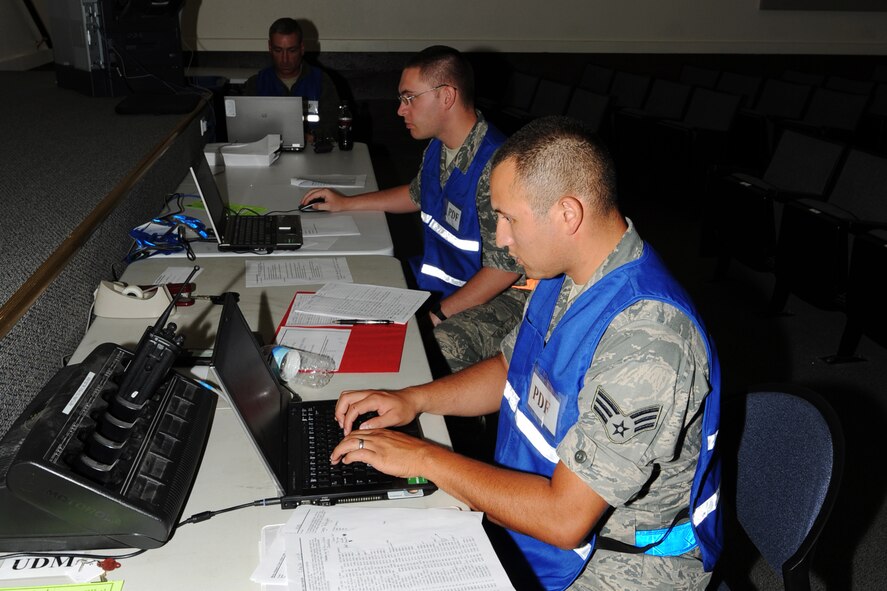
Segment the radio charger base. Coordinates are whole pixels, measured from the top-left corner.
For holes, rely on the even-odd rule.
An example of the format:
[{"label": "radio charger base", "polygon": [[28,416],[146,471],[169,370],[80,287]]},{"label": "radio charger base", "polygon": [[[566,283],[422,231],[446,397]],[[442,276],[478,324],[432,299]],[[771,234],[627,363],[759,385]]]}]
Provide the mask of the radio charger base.
[{"label": "radio charger base", "polygon": [[167,285],[162,285],[149,289],[143,289],[137,286],[102,280],[95,292],[95,303],[93,312],[96,316],[110,318],[159,318],[173,300]]}]

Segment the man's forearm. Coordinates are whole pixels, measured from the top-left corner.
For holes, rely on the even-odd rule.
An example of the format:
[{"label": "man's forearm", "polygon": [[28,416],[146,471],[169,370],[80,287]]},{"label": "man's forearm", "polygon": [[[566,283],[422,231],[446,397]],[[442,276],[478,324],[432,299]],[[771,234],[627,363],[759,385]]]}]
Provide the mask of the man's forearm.
[{"label": "man's forearm", "polygon": [[479,271],[460,288],[446,298],[441,301],[441,310],[447,317],[452,316],[467,309],[487,302],[491,300],[515,283],[520,276],[519,274],[483,266]]},{"label": "man's forearm", "polygon": [[374,192],[366,193],[347,198],[347,210],[358,211],[383,211],[393,213],[409,213],[418,211],[418,206],[409,198],[409,185],[403,185]]},{"label": "man's forearm", "polygon": [[507,368],[504,356],[499,355],[480,362],[461,371],[420,386],[404,389],[404,395],[415,396],[417,411],[440,415],[463,416],[480,416],[492,413],[499,409],[507,375]]},{"label": "man's forearm", "polygon": [[422,474],[443,490],[478,511],[484,512],[493,521],[503,526],[565,549],[570,549],[580,546],[608,507],[607,503],[580,479],[562,464],[558,464],[551,479],[541,476],[498,467],[465,457],[442,448],[430,446],[422,450]]}]

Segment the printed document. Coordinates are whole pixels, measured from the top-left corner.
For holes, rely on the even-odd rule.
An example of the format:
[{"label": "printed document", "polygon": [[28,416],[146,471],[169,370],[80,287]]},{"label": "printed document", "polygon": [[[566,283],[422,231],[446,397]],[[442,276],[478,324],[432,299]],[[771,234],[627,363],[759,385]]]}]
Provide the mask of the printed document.
[{"label": "printed document", "polygon": [[310,216],[302,215],[301,220],[303,234],[303,238],[328,237],[337,236],[360,235],[360,232],[352,216],[344,215],[315,214]]},{"label": "printed document", "polygon": [[317,175],[302,177],[293,177],[290,183],[294,186],[304,188],[320,188],[324,187],[337,188],[364,188],[366,181],[366,174],[355,175],[333,174],[328,175]]},{"label": "printed document", "polygon": [[351,330],[343,329],[330,329],[282,327],[276,337],[276,343],[292,348],[330,356],[335,362],[335,370],[339,370],[350,335]]},{"label": "printed document", "polygon": [[272,286],[319,284],[338,281],[352,283],[352,276],[347,261],[344,257],[319,257],[317,258],[276,258],[268,260],[249,260],[245,262],[245,284],[247,288],[260,288]]},{"label": "printed document", "polygon": [[[304,505],[295,509],[287,523],[272,542],[265,541],[262,563],[253,574],[253,581],[275,584],[283,583],[284,573],[289,591],[387,591],[391,589],[409,589],[417,591],[514,590],[481,525],[482,513],[440,508],[419,509],[333,506],[329,507]],[[278,543],[282,535],[284,544]]]},{"label": "printed document", "polygon": [[294,302],[291,310],[295,311],[337,318],[371,320],[388,320],[398,323],[406,323],[431,294],[425,291],[360,284],[334,283],[326,284],[311,297]]},{"label": "printed document", "polygon": [[[168,267],[153,281],[153,285],[160,285],[168,283],[183,283],[188,277],[194,269],[194,265],[189,266],[174,266]],[[202,268],[197,271],[191,281],[193,281],[202,273],[203,269]]]}]

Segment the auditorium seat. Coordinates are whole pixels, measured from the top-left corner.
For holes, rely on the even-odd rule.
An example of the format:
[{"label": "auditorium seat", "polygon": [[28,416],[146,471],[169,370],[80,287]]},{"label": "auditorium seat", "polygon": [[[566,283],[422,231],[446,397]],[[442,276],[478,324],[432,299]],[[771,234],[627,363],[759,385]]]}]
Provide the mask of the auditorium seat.
[{"label": "auditorium seat", "polygon": [[655,182],[678,200],[678,204],[695,207],[700,199],[711,167],[722,161],[730,131],[740,104],[741,97],[698,87],[693,90],[684,118],[678,121],[661,120],[654,128],[651,140],[653,151],[652,161],[656,171]]},{"label": "auditorium seat", "polygon": [[609,93],[614,76],[614,71],[610,68],[595,64],[587,63],[584,68],[578,86],[583,89],[587,90],[600,95],[605,95]]},{"label": "auditorium seat", "polygon": [[772,271],[774,267],[778,228],[784,203],[802,197],[824,200],[832,184],[845,149],[844,145],[785,129],[782,134],[770,162],[763,175],[757,176],[740,171],[731,172],[715,178],[709,186],[706,207],[709,228],[718,258],[717,276],[723,276],[732,258],[758,271]]},{"label": "auditorium seat", "polygon": [[771,78],[765,81],[759,96],[752,108],[742,109],[739,114],[739,118],[733,140],[736,144],[735,153],[743,158],[739,161],[754,168],[763,168],[770,159],[777,135],[777,124],[783,120],[798,120],[802,118],[813,87]]},{"label": "auditorium seat", "polygon": [[822,309],[834,310],[843,308],[848,278],[848,262],[854,235],[871,229],[887,227],[887,201],[884,196],[887,185],[887,158],[851,148],[826,202],[813,199],[803,198],[786,203],[781,222],[775,265],[776,283],[771,301],[771,312],[782,312],[791,293]]}]

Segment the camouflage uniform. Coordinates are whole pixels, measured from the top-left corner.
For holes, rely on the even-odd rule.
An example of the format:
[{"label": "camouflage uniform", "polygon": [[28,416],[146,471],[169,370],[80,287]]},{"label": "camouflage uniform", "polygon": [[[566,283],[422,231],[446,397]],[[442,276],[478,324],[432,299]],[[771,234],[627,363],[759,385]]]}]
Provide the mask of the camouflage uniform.
[{"label": "camouflage uniform", "polygon": [[[634,545],[634,531],[666,528],[678,511],[687,506],[700,445],[701,404],[709,389],[706,347],[694,323],[670,304],[643,299],[619,313],[604,333],[585,377],[585,386],[579,394],[579,420],[557,447],[558,458],[615,509],[602,518],[596,532]],[[703,571],[698,549],[678,557],[661,557],[596,550],[571,589],[591,590],[658,589],[704,589],[711,576]],[[566,277],[549,330],[548,336],[574,299],[612,270],[641,256],[643,244],[629,219],[629,228],[619,243],[585,286],[576,286]],[[636,432],[617,421],[637,411],[646,411],[655,417],[655,427]],[[502,350],[510,362],[516,338],[516,330],[502,341]],[[617,408],[617,414],[605,422],[594,410],[602,404]]]},{"label": "camouflage uniform", "polygon": [[[455,372],[498,353],[501,340],[518,324],[527,295],[524,290],[508,289],[488,302],[463,311],[449,318],[434,328],[434,335],[451,370]],[[495,242],[496,217],[490,202],[490,166],[488,162],[477,185],[477,211],[482,237],[482,266],[517,273],[524,272],[507,253],[506,249],[497,247]],[[442,150],[439,173],[441,186],[445,185],[455,166],[464,172],[470,167],[481,141],[487,133],[488,125],[481,113],[477,111],[478,120],[449,166],[446,165],[445,154]],[[421,183],[422,169],[409,186],[410,197],[418,206],[421,202]],[[517,283],[522,286],[525,282],[522,277]]]}]

